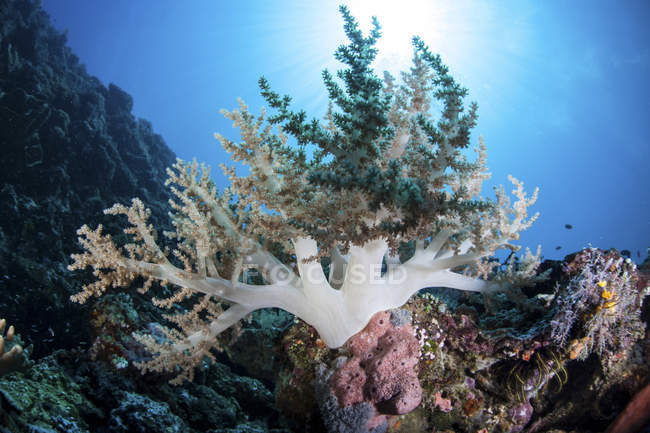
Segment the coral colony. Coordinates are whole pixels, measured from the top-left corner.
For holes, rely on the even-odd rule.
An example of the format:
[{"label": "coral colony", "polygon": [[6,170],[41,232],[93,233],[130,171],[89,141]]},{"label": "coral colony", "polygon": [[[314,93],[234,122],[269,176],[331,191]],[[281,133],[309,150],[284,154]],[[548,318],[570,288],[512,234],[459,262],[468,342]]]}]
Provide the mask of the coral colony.
[{"label": "coral colony", "polygon": [[[210,178],[209,167],[179,160],[168,170],[173,228],[159,240],[156,229],[148,221],[149,212],[138,198],[128,206],[116,204],[104,213],[128,217],[127,242],[119,246],[101,228],[81,227],[77,233],[85,252],[73,255],[72,271],[91,267],[96,278],[72,299],[81,303],[110,289],[139,284],[143,293],[158,284],[174,292],[168,298],[153,298],[155,305],[169,309],[191,298],[196,303],[187,312],[168,317],[175,327],[163,329],[164,336],[139,335],[139,339],[156,357],[139,365],[145,371],[181,371],[178,381],[193,377],[193,370],[218,344],[217,336],[257,309],[275,307],[289,311],[315,328],[327,347],[340,347],[367,325],[376,313],[402,306],[420,289],[437,286],[485,293],[522,284],[534,275],[540,257],[529,252],[517,264],[499,272],[488,258],[498,249],[518,250],[511,242],[537,218],[526,213],[538,195],[526,196],[522,183],[512,176],[514,203],[501,187],[493,200],[479,196],[482,183],[488,177],[485,146],[480,139],[473,161],[462,152],[470,146],[470,132],[477,120],[477,104],[463,105],[467,90],[454,80],[438,55],[432,54],[421,39],[413,38],[413,65],[397,80],[386,72],[381,80],[371,68],[381,30],[375,19],[369,35],[365,37],[345,7],[340,7],[349,43],[339,47],[334,56],[347,66],[335,76],[324,70],[323,79],[331,103],[324,120],[308,120],[306,112],[291,109],[291,98],[274,92],[265,78],[259,80],[261,92],[273,114],[252,114],[241,100],[237,110],[222,112],[241,131],[240,143],[215,135],[233,159],[251,167],[248,176],[238,176],[233,167],[222,167],[231,180],[231,187],[220,193]],[[353,359],[334,378],[339,381],[344,374],[382,375],[380,366]],[[419,403],[419,385],[403,383],[404,397],[393,402],[398,414]],[[401,338],[399,330],[384,330],[369,342],[357,342],[355,347],[382,345],[383,339]],[[390,364],[397,361],[386,351],[393,346],[386,342],[377,357]],[[414,251],[407,259],[398,251],[406,245]],[[404,351],[412,361],[413,341]],[[594,344],[601,345],[598,335],[593,337]],[[358,348],[357,358],[368,349]]]}]

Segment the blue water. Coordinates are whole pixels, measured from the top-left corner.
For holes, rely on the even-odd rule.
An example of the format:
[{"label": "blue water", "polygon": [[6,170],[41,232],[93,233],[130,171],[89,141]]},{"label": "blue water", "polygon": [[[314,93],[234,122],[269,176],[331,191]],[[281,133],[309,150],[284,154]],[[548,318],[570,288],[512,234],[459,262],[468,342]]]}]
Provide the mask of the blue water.
[{"label": "blue water", "polygon": [[[348,2],[351,11],[365,26],[373,12],[384,25],[388,56],[379,59],[378,69],[391,68],[410,55],[409,36],[419,33],[434,52],[439,52],[457,79],[470,89],[470,99],[479,102],[479,122],[472,139],[475,144],[482,134],[488,148],[488,164],[493,175],[482,194],[491,196],[491,185],[507,183],[507,173],[525,181],[528,191],[539,185],[540,197],[533,210],[542,214],[534,226],[522,235],[520,244],[534,248],[541,243],[546,258],[558,258],[589,245],[630,250],[634,259],[643,259],[650,244],[650,84],[650,29],[650,4],[646,1],[528,1],[506,2],[456,1]],[[134,96],[134,114],[149,120],[180,158],[195,158],[213,165],[213,176],[221,187],[227,184],[217,165],[230,160],[213,136],[216,131],[235,139],[237,134],[219,113],[220,108],[234,109],[241,96],[255,112],[263,105],[256,86],[258,77],[265,74],[276,91],[293,94],[295,106],[320,117],[327,104],[320,76],[322,68],[337,69],[332,53],[344,38],[337,2],[275,1],[131,1],[43,0],[43,8],[51,14],[57,29],[68,29],[69,44],[90,72],[105,83],[113,82]]]}]

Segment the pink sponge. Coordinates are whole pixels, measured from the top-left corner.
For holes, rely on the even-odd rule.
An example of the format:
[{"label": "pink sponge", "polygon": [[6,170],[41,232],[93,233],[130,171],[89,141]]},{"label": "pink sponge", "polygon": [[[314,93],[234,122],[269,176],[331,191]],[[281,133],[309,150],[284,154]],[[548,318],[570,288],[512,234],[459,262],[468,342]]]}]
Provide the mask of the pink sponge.
[{"label": "pink sponge", "polygon": [[332,376],[330,386],[339,403],[343,407],[365,402],[373,406],[378,414],[397,415],[408,413],[419,405],[422,395],[422,390],[417,377],[416,367],[418,363],[420,347],[410,324],[402,324],[395,320],[391,321],[391,315],[388,311],[375,314],[366,327],[348,341],[347,346],[354,356],[346,362]]}]

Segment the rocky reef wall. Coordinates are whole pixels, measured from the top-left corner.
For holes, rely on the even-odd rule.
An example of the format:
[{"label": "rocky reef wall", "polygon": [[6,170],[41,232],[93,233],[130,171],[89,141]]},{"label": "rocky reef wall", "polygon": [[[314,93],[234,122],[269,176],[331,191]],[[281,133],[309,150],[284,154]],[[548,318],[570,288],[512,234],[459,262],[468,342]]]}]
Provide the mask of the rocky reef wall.
[{"label": "rocky reef wall", "polygon": [[80,308],[67,301],[69,295],[77,291],[79,283],[66,269],[70,253],[78,252],[75,230],[84,223],[111,225],[110,220],[103,220],[102,210],[117,202],[128,203],[132,197],[140,197],[152,210],[152,221],[160,228],[166,224],[167,192],[164,187],[165,169],[175,162],[175,155],[146,120],[136,119],[131,111],[133,104],[132,97],[112,83],[106,86],[87,72],[85,67],[66,44],[66,35],[53,28],[48,15],[41,8],[39,2],[30,0],[1,0],[0,6],[0,168],[0,313],[19,329],[24,340],[39,342],[34,348],[36,357],[61,347],[74,346],[84,339]]}]

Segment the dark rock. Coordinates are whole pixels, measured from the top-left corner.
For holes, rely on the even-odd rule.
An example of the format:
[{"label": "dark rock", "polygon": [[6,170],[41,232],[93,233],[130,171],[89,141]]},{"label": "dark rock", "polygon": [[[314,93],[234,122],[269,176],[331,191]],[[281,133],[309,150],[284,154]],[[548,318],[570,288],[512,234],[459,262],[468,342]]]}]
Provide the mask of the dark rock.
[{"label": "dark rock", "polygon": [[16,372],[0,378],[0,419],[12,432],[43,431],[62,432],[90,432],[87,420],[101,417],[101,412],[82,392],[81,388],[64,370],[58,363],[53,355],[46,358],[25,372]]},{"label": "dark rock", "polygon": [[275,380],[280,367],[281,360],[277,348],[286,330],[293,324],[294,316],[282,310],[276,309],[264,309],[252,313],[249,320],[242,325],[242,329],[235,342],[226,347],[227,355],[233,363],[244,368],[248,375],[270,382]]},{"label": "dark rock", "polygon": [[131,112],[133,102],[131,96],[112,83],[107,88],[96,78],[88,75],[84,67],[66,44],[66,36],[53,28],[39,2],[31,0],[0,1],[0,149],[0,304],[1,313],[19,329],[24,340],[34,344],[34,356],[38,358],[58,348],[65,348],[89,340],[83,324],[82,309],[67,300],[87,278],[82,272],[72,276],[66,269],[71,252],[79,252],[75,231],[84,223],[94,226],[101,222],[110,230],[116,223],[104,218],[101,211],[117,202],[128,203],[132,197],[140,197],[152,211],[152,223],[162,230],[167,223],[167,192],[164,187],[165,169],[174,163],[175,156],[159,135],[153,132],[150,123],[134,117]]},{"label": "dark rock", "polygon": [[161,402],[155,401],[148,397],[134,393],[126,392],[123,396],[120,406],[113,410],[110,415],[110,431],[117,433],[146,433],[169,432],[188,433],[191,431],[185,424],[181,418],[171,412],[168,404]]}]

